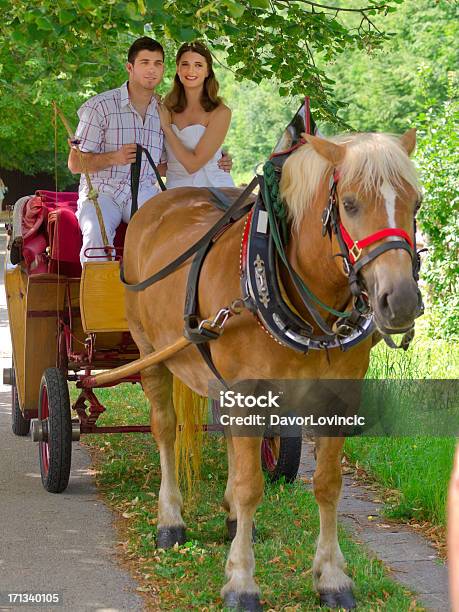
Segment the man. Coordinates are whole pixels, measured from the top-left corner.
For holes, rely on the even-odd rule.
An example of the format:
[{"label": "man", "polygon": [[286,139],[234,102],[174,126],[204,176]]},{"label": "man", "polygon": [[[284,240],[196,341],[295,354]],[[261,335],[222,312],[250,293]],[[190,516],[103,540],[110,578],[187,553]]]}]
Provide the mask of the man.
[{"label": "man", "polygon": [[[162,80],[164,72],[164,51],[160,43],[148,37],[143,37],[136,40],[129,49],[126,67],[129,76],[128,81],[119,88],[104,92],[86,101],[78,111],[80,121],[75,136],[75,142],[82,153],[84,163],[83,168],[77,150],[72,147],[69,154],[68,167],[72,173],[89,173],[93,187],[98,192],[98,200],[104,221],[109,244],[113,244],[116,229],[120,223],[129,221],[131,209],[130,165],[136,160],[136,145],[140,144],[147,149],[162,175],[166,168],[163,150],[163,134],[160,126],[155,89]],[[83,237],[83,244],[80,255],[82,264],[92,255],[102,255],[100,248],[103,244],[100,228],[94,204],[88,197],[89,191],[85,175],[81,174],[77,214]],[[138,207],[159,192],[156,177],[147,159],[143,156],[139,184]],[[223,169],[230,170],[230,162],[223,157],[220,163]],[[87,248],[98,250],[86,253]]]}]

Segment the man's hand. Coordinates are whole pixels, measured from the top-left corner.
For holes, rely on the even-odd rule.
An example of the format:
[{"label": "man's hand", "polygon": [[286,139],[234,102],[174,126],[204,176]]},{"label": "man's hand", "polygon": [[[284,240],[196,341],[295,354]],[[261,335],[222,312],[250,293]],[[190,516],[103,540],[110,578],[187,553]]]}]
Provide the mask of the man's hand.
[{"label": "man's hand", "polygon": [[233,160],[229,153],[226,151],[222,151],[222,156],[218,161],[218,167],[226,172],[231,172],[233,164]]},{"label": "man's hand", "polygon": [[172,119],[171,114],[167,107],[161,102],[159,103],[158,104],[158,113],[162,129],[165,131],[169,128],[170,128]]},{"label": "man's hand", "polygon": [[120,149],[112,153],[114,162],[113,165],[125,165],[135,163],[136,159],[137,145],[135,143],[123,145]]},{"label": "man's hand", "polygon": [[136,143],[124,145],[116,151],[111,152],[97,153],[86,152],[82,153],[78,153],[75,141],[69,141],[70,148],[70,152],[68,160],[68,167],[73,174],[85,172],[93,173],[101,171],[114,166],[130,164],[136,162],[136,153],[137,147]]}]

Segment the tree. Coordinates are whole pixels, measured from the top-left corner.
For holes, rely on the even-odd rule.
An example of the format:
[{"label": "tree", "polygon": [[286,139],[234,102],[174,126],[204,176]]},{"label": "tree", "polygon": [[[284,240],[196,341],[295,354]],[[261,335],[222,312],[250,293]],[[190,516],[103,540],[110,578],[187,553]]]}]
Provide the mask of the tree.
[{"label": "tree", "polygon": [[424,199],[419,214],[422,229],[428,236],[429,252],[425,262],[423,276],[428,281],[430,298],[435,306],[435,315],[431,332],[436,336],[442,336],[457,340],[459,335],[459,159],[457,154],[459,143],[459,110],[458,99],[459,89],[450,80],[449,99],[443,103],[440,113],[429,109],[417,118],[421,128],[418,146],[417,159],[424,191]]},{"label": "tree", "polygon": [[[419,114],[429,108],[440,110],[448,95],[448,82],[452,79],[457,81],[459,26],[458,4],[449,0],[405,0],[396,13],[387,15],[383,22],[385,30],[391,35],[382,47],[371,51],[351,49],[345,50],[327,70],[335,82],[334,93],[345,103],[338,115],[356,131],[384,131],[401,133],[414,124]],[[381,18],[375,17],[375,23],[380,26]]]},{"label": "tree", "polygon": [[[259,83],[264,79],[277,79],[281,95],[310,94],[315,104],[315,115],[332,120],[341,106],[340,100],[331,96],[332,82],[318,62],[329,62],[349,47],[375,48],[387,38],[374,23],[374,17],[392,12],[402,0],[367,0],[362,8],[340,7],[336,0],[329,0],[324,4],[301,0],[142,0],[123,2],[116,0],[33,0],[26,3],[21,0],[0,0],[2,19],[0,25],[0,87],[2,123],[0,131],[0,165],[30,172],[40,169],[50,169],[54,163],[53,153],[50,103],[53,98],[72,116],[79,105],[89,94],[119,84],[123,68],[122,54],[135,37],[147,33],[171,45],[197,38],[204,39],[216,51],[224,52],[239,81],[246,79]],[[342,16],[351,14],[358,19],[357,27],[347,26]],[[59,156],[61,166],[65,157],[65,139],[61,137]]]}]

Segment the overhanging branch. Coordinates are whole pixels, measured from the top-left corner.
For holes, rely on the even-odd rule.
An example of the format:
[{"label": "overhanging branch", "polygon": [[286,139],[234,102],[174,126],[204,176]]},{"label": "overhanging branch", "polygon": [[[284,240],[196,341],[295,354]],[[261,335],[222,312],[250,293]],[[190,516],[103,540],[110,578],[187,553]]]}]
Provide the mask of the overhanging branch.
[{"label": "overhanging branch", "polygon": [[[344,12],[363,13],[374,10],[378,11],[383,10],[388,8],[387,4],[376,5],[358,8],[350,8],[340,7],[325,5],[307,0],[294,0],[295,2],[299,2],[307,4],[313,8],[319,8],[336,12]],[[290,3],[289,0],[283,0],[287,3]]]}]

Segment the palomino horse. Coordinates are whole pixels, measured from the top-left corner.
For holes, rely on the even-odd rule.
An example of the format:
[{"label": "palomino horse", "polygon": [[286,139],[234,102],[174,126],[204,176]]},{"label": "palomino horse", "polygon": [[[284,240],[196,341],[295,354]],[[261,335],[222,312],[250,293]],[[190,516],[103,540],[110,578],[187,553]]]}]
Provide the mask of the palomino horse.
[{"label": "palomino horse", "polygon": [[[415,130],[410,130],[400,138],[382,134],[358,134],[328,139],[305,135],[308,143],[294,151],[284,164],[280,187],[290,220],[290,235],[286,251],[289,262],[321,301],[343,311],[352,299],[341,258],[333,256],[341,251],[335,235],[322,237],[322,215],[328,201],[330,178],[337,175],[336,192],[341,222],[355,242],[386,228],[396,228],[395,236],[381,237],[376,245],[395,240],[400,231],[413,240],[413,221],[419,190],[415,169],[409,157],[415,145]],[[371,335],[345,353],[338,349],[311,351],[306,355],[272,340],[249,310],[228,320],[223,336],[210,344],[213,362],[225,380],[260,379],[363,379],[374,340]],[[129,224],[124,251],[124,272],[128,283],[138,283],[158,271],[201,237],[223,214],[210,205],[208,190],[189,187],[163,192],[141,208]],[[176,419],[172,402],[172,374],[197,393],[206,396],[211,372],[193,345],[159,365],[142,372],[143,388],[151,404],[151,429],[159,447],[162,476],[159,498],[158,546],[167,547],[185,541],[181,494],[176,480],[174,450]],[[227,437],[229,474],[223,504],[229,519],[237,524],[226,565],[227,581],[221,592],[228,607],[246,610],[260,610],[259,589],[254,579],[255,562],[252,543],[252,521],[263,494],[263,478],[260,459],[261,437]],[[337,539],[337,506],[341,488],[341,456],[344,438],[317,438],[316,449],[317,466],[314,476],[314,493],[320,510],[320,532],[313,567],[314,582],[322,602],[334,607],[354,608],[351,579],[345,574],[345,562]],[[410,254],[398,247],[382,252],[360,271],[378,329],[387,334],[409,330],[418,312],[418,294]],[[189,262],[143,292],[127,292],[127,311],[130,329],[142,356],[174,342],[183,332],[183,309]],[[199,311],[204,319],[241,296],[239,258],[245,218],[241,218],[217,240],[204,261],[199,286]],[[289,276],[281,269],[284,287],[293,305],[305,320],[311,320]],[[332,325],[334,317],[321,309],[322,316]],[[363,256],[371,247],[363,247]]]}]

